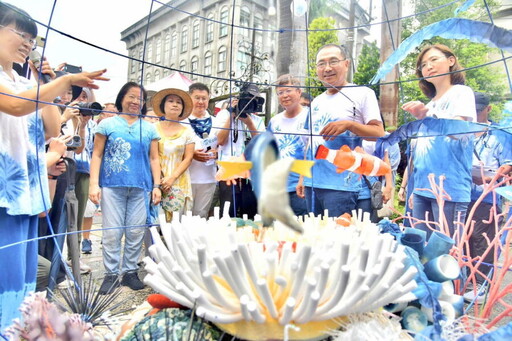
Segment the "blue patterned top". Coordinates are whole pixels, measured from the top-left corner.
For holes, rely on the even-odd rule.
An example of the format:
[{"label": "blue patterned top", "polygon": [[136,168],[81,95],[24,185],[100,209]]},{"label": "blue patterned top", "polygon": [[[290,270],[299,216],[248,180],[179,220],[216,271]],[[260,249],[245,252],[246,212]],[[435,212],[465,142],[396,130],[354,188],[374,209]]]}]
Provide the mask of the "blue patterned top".
[{"label": "blue patterned top", "polygon": [[[36,215],[51,207],[49,198],[45,151],[45,141],[42,118],[39,112],[20,117],[16,117],[0,111],[0,207],[5,208],[8,215]],[[0,83],[4,86],[9,88],[15,93],[19,93],[36,86],[35,82],[20,76],[13,70],[14,80],[9,77],[0,65]]]},{"label": "blue patterned top", "polygon": [[[303,109],[297,116],[290,118],[284,116],[284,111],[278,114],[271,119],[268,125],[267,130],[272,132],[276,138],[281,158],[291,158],[300,160],[304,160],[305,141],[307,141],[307,136],[299,134],[305,134],[304,126],[308,111],[307,107]],[[288,178],[287,192],[295,192],[299,177],[298,173],[291,172]]]},{"label": "blue patterned top", "polygon": [[101,121],[97,128],[96,133],[107,137],[100,170],[99,183],[100,187],[132,187],[141,188],[151,192],[153,185],[149,157],[151,141],[160,139],[160,138],[154,126],[149,122],[139,119],[130,125],[125,119],[119,116],[115,116]]},{"label": "blue patterned top", "polygon": [[[413,160],[414,168],[413,172],[415,189],[413,194],[431,198],[436,198],[431,192],[419,189],[432,189],[428,178],[429,174],[434,174],[436,183],[439,183],[439,176],[443,175],[447,178],[444,182],[444,189],[449,195],[452,202],[470,202],[471,185],[472,181],[471,174],[474,134],[451,136],[428,136],[420,129],[418,136],[426,136],[418,138],[414,151]],[[441,119],[454,119],[458,117],[467,117],[469,121],[476,121],[475,99],[472,89],[463,85],[454,85],[440,98],[427,104],[428,111],[427,115]]]}]

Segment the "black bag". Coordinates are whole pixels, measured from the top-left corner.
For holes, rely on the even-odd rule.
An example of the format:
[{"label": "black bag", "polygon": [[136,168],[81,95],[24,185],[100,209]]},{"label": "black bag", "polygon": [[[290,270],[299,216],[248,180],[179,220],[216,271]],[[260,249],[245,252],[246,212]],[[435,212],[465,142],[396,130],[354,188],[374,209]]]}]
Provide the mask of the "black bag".
[{"label": "black bag", "polygon": [[382,186],[382,182],[380,181],[376,181],[375,183],[371,184],[369,180],[368,180],[366,176],[363,176],[367,185],[370,190],[370,196],[372,208],[375,210],[380,210],[383,206],[383,199]]}]

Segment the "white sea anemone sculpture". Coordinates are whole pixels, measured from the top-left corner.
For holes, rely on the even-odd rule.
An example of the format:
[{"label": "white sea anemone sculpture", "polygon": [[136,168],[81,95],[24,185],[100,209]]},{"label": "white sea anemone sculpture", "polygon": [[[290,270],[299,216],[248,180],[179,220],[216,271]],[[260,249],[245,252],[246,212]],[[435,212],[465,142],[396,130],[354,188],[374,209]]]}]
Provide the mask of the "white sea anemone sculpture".
[{"label": "white sea anemone sculpture", "polygon": [[277,222],[273,228],[256,230],[252,227],[236,228],[236,224],[227,219],[211,218],[207,221],[198,217],[184,216],[180,222],[175,220],[170,224],[161,219],[162,240],[154,226],[151,231],[155,244],[149,248],[152,258],[145,257],[146,268],[149,273],[143,281],[154,289],[181,304],[191,308],[196,307],[196,314],[214,323],[229,334],[249,340],[283,339],[283,328],[290,323],[299,327],[300,331],[290,330],[290,338],[298,340],[318,338],[339,327],[340,319],[349,314],[373,311],[389,303],[414,299],[411,292],[416,286],[414,268],[405,268],[403,261],[406,256],[402,246],[397,244],[390,235],[380,234],[377,226],[366,220],[362,221],[353,218],[350,227],[339,227],[332,218],[306,217],[303,222],[304,234],[299,234]]}]

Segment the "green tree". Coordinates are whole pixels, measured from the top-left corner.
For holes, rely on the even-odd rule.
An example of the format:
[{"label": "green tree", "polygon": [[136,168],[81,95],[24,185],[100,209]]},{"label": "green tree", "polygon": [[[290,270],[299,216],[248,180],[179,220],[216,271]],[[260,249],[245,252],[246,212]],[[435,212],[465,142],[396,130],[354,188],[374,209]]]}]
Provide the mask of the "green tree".
[{"label": "green tree", "polygon": [[[353,78],[353,83],[360,85],[365,85],[369,84],[380,64],[380,51],[375,42],[364,45],[361,51],[361,53],[358,59],[357,70]],[[371,86],[371,87],[375,92],[378,99],[380,95],[380,88],[379,84]]]},{"label": "green tree", "polygon": [[[499,50],[491,48],[484,44],[473,43],[464,39],[446,39],[436,37],[426,41],[405,59],[400,65],[402,78],[401,89],[401,104],[413,100],[421,100],[427,103],[428,99],[422,94],[417,85],[417,81],[407,81],[416,79],[415,70],[417,57],[422,48],[427,45],[439,43],[449,46],[454,52],[462,66],[468,68],[478,66],[499,58]],[[466,71],[466,85],[470,86],[474,91],[481,91],[489,95],[493,104],[493,111],[490,116],[498,120],[503,107],[504,95],[506,88],[506,77],[503,72],[503,64],[499,63],[491,65],[480,67]],[[413,18],[403,20],[402,38],[405,39],[420,29],[431,24],[454,16],[454,10],[461,4],[458,2],[429,12],[425,11],[444,5],[446,0],[431,0],[427,2],[420,0],[410,0],[415,9],[415,13],[426,13]],[[489,21],[485,5],[481,2],[477,2],[467,11],[459,14],[460,17],[483,21]],[[402,112],[398,119],[401,125],[413,118],[406,113]],[[496,1],[488,0],[487,4],[492,8],[496,7]]]},{"label": "green tree", "polygon": [[306,83],[306,87],[311,87],[309,91],[314,98],[326,90],[322,85],[320,81],[317,80],[316,69],[316,54],[320,47],[330,43],[339,44],[339,40],[336,31],[334,30],[335,26],[335,20],[332,18],[321,17],[313,20],[309,26],[309,30],[311,30],[308,35],[308,73],[309,77]]}]

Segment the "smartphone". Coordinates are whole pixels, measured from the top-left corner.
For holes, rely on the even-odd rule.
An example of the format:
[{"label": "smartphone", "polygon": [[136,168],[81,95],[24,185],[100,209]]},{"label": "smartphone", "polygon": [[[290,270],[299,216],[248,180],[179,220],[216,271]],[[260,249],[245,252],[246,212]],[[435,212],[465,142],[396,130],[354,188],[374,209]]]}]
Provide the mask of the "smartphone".
[{"label": "smartphone", "polygon": [[82,67],[75,66],[70,64],[66,64],[66,65],[63,69],[63,71],[70,73],[81,73],[82,71]]}]

